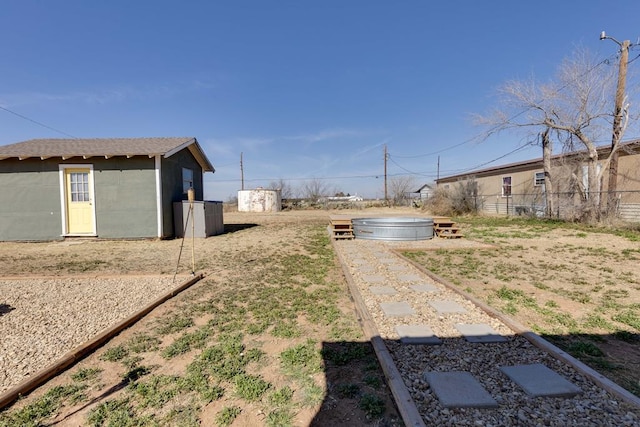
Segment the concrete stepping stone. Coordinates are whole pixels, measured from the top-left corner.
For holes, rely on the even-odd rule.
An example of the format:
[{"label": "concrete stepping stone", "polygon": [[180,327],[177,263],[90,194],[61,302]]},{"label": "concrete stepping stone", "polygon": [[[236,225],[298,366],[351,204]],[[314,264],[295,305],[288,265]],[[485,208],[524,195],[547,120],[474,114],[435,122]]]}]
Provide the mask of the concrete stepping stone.
[{"label": "concrete stepping stone", "polygon": [[407,266],[403,265],[396,264],[392,264],[387,266],[390,271],[398,272],[401,271],[406,271],[408,270]]},{"label": "concrete stepping stone", "polygon": [[360,265],[355,267],[361,272],[373,273],[375,269],[374,268],[373,266],[369,265]]},{"label": "concrete stepping stone", "polygon": [[465,313],[468,311],[464,307],[457,303],[453,301],[445,300],[439,300],[435,301],[430,301],[429,304],[431,306],[440,314],[457,313]]},{"label": "concrete stepping stone", "polygon": [[535,397],[571,397],[582,393],[581,389],[554,371],[542,364],[531,364],[527,365],[520,365],[500,367],[500,370],[523,389],[529,395]]},{"label": "concrete stepping stone", "polygon": [[370,292],[375,295],[394,295],[398,292],[392,287],[386,286],[370,286],[369,289]]},{"label": "concrete stepping stone", "polygon": [[368,261],[364,259],[358,258],[352,260],[352,264],[357,265],[361,265],[368,264]]},{"label": "concrete stepping stone", "polygon": [[378,261],[382,264],[395,264],[396,260],[392,258],[382,258]]},{"label": "concrete stepping stone", "polygon": [[413,285],[409,286],[413,291],[418,292],[432,292],[439,291],[439,288],[433,285],[427,284],[416,284],[418,285]]},{"label": "concrete stepping stone", "polygon": [[415,314],[415,312],[408,303],[403,301],[404,302],[392,302],[380,303],[380,306],[384,313],[388,317],[403,317],[410,316]]},{"label": "concrete stepping stone", "polygon": [[362,278],[365,282],[370,283],[383,283],[385,280],[386,279],[382,276],[378,275],[366,275]]},{"label": "concrete stepping stone", "polygon": [[437,345],[443,343],[434,333],[429,326],[421,324],[415,324],[413,325],[397,325],[395,328],[402,344],[416,344]]},{"label": "concrete stepping stone", "polygon": [[447,408],[460,407],[466,407],[489,408],[498,406],[497,402],[475,378],[470,372],[455,371],[451,372],[425,372],[424,377],[442,405]]},{"label": "concrete stepping stone", "polygon": [[507,338],[499,334],[488,324],[456,324],[455,327],[465,338],[468,342],[475,343],[485,343],[506,342]]},{"label": "concrete stepping stone", "polygon": [[407,275],[400,275],[398,276],[398,280],[404,282],[414,282],[423,280],[419,275],[413,274],[409,274]]}]

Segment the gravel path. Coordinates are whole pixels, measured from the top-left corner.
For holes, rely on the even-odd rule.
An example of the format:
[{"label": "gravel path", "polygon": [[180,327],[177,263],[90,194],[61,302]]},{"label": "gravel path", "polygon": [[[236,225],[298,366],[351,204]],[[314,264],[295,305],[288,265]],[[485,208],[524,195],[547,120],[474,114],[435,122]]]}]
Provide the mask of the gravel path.
[{"label": "gravel path", "polygon": [[0,367],[0,393],[18,384],[29,376],[47,367],[64,355],[109,327],[113,326],[144,307],[181,283],[178,277],[174,283],[172,277],[145,277],[100,278],[90,277],[85,278],[23,279],[0,280]]},{"label": "gravel path", "polygon": [[[511,426],[516,425],[565,426],[640,426],[640,410],[622,401],[600,387],[570,366],[556,359],[513,332],[499,320],[492,317],[459,294],[436,282],[391,252],[391,248],[426,247],[433,249],[452,244],[440,239],[424,242],[388,242],[356,239],[348,241],[338,241],[335,246],[365,305],[388,349],[426,425],[459,426]],[[500,405],[497,409],[447,408],[442,406],[423,377],[425,371],[449,372],[454,371],[469,371]],[[582,389],[583,393],[573,398],[535,398],[528,395],[500,371],[499,366],[541,363]],[[442,344],[436,346],[400,344],[395,328],[398,324],[428,324],[438,338],[442,338]],[[467,342],[453,325],[457,323],[470,324],[488,324],[508,339],[505,343],[475,344]],[[416,314],[406,317],[388,317],[381,308],[380,302],[408,302]],[[466,309],[465,313],[438,314],[428,303],[437,300],[455,301]],[[397,291],[392,295],[379,295],[372,293],[370,287],[391,287]],[[430,292],[417,292],[413,285],[432,285],[438,290]]]}]

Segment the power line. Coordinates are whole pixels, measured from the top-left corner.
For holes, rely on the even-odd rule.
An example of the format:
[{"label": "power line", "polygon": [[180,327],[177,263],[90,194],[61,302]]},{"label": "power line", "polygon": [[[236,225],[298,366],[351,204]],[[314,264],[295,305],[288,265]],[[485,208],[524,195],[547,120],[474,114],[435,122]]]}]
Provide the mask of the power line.
[{"label": "power line", "polygon": [[411,159],[431,156],[437,154],[456,148],[471,142],[476,139],[477,139],[477,137],[473,137],[464,141],[449,147],[445,148],[439,150],[424,154],[412,155],[394,155],[395,157],[400,158]]},{"label": "power line", "polygon": [[59,130],[30,118],[9,109],[4,107],[0,106],[0,109],[12,114],[25,120],[26,120],[43,127],[74,139],[78,139],[79,138],[75,136]]},{"label": "power line", "polygon": [[[520,146],[513,150],[507,153],[497,157],[489,161],[473,166],[469,168],[453,170],[446,172],[452,172],[456,174],[460,174],[477,169],[495,162],[496,161],[502,159],[519,151],[520,151],[530,147],[533,144],[530,143]],[[401,166],[391,158],[390,159],[396,166],[412,175],[418,175],[426,177],[432,177],[436,174],[429,174],[423,173],[413,172]]]},{"label": "power line", "polygon": [[[456,148],[474,141],[474,140],[478,139],[478,135],[468,139],[462,142],[446,148],[431,152],[431,153],[408,156],[395,155],[399,158],[404,158],[411,159],[431,156],[437,154]],[[509,118],[508,121],[513,120],[530,110],[532,108],[528,108],[523,110]],[[490,130],[484,133],[491,133],[496,130],[499,129],[500,125],[494,125]]]},{"label": "power line", "polygon": [[[431,156],[437,154],[465,145],[479,138],[475,136],[449,147],[448,147],[428,153],[424,154],[401,156],[403,155],[395,155],[395,157],[400,158],[412,159]],[[580,78],[585,76],[603,64],[609,64],[609,61],[616,56],[612,55],[602,60],[579,76]],[[515,114],[506,121],[510,122],[532,109],[529,107]],[[495,125],[486,132],[484,132],[485,135],[489,135],[500,128],[500,125]],[[570,83],[566,83],[558,89],[559,93],[568,87]]]},{"label": "power line", "polygon": [[463,173],[477,169],[490,164],[496,161],[506,157],[517,152],[529,147],[533,144],[529,143],[524,145],[523,145],[509,152],[494,159],[466,169],[462,169],[459,173]]},{"label": "power line", "polygon": [[[459,170],[458,174],[460,174],[480,168],[531,146],[534,144],[530,142],[505,154],[491,160],[469,168]],[[459,147],[475,140],[478,137],[473,137],[462,142],[446,148],[425,154],[406,156],[396,156],[394,157],[412,159],[430,156]],[[614,55],[602,60],[579,76],[580,78],[585,76],[597,68],[604,64],[608,64],[610,60]],[[531,106],[515,114],[506,121],[510,122],[517,118],[521,115],[531,110]],[[495,125],[488,130],[484,135],[489,135],[498,130],[499,130],[501,125]],[[401,166],[390,157],[391,161],[402,170],[414,174],[416,174]],[[566,89],[569,85],[568,81],[556,91],[560,92]],[[428,176],[423,174],[419,175]]]},{"label": "power line", "polygon": [[[245,179],[245,182],[260,182],[280,180],[285,181],[294,181],[327,180],[338,180],[375,178],[376,179],[380,178],[383,174],[373,174],[371,175],[354,175],[309,177],[287,178],[277,177],[279,178],[257,178]],[[526,144],[489,161],[473,167],[465,169],[451,170],[450,172],[464,173],[466,171],[473,170],[494,162],[531,146],[531,144]],[[389,156],[389,160],[406,173],[402,173],[388,174],[392,176],[415,175],[430,178],[434,177],[435,173],[414,172],[399,165],[393,158]],[[221,183],[226,182],[239,182],[241,179],[228,179],[226,180],[217,180],[215,181]]]},{"label": "power line", "polygon": [[[285,181],[294,181],[327,180],[340,180],[380,178],[382,174],[373,175],[354,175],[307,177],[287,178],[277,177],[279,178],[270,177],[245,179],[245,182],[260,182],[280,180]],[[449,172],[456,172],[463,173],[464,171],[476,169],[485,165],[489,164],[529,147],[529,145],[525,145],[517,148],[492,160],[467,169],[452,170]],[[405,172],[403,173],[399,173],[389,174],[389,176],[396,176],[413,175],[431,178],[435,176],[435,173],[416,172],[407,169],[401,166],[390,157],[391,162]],[[226,182],[239,182],[241,179],[228,179],[226,180],[217,180],[215,181],[221,183]]]},{"label": "power line", "polygon": [[[245,182],[253,182],[278,181],[280,180],[285,181],[308,181],[312,180],[353,179],[378,178],[382,176],[382,173],[377,175],[363,175],[341,176],[334,176],[298,178],[280,178],[282,177],[274,178],[275,177],[268,178],[256,178],[246,179],[245,177]],[[217,180],[214,182],[239,182],[241,179],[228,179],[226,180]]]},{"label": "power line", "polygon": [[429,176],[423,173],[411,171],[403,167],[396,162],[393,158],[394,157],[388,156],[389,160],[398,167],[406,172],[407,172],[412,175],[414,175]]},{"label": "power line", "polygon": [[[425,157],[441,153],[464,145],[477,139],[477,137],[473,137],[464,141],[449,147],[434,151],[430,153],[407,156],[386,154],[386,158],[406,173],[391,174],[391,176],[414,175],[432,178],[437,175],[412,171],[402,166],[395,161],[393,157],[407,159],[411,159]],[[469,168],[447,171],[460,174],[477,169],[495,162],[532,146],[534,142],[529,142],[493,159],[474,166]],[[352,179],[379,178],[380,175],[354,175],[352,176],[334,176],[322,177],[300,178],[277,178],[286,181],[328,180],[333,179]],[[610,58],[606,58],[584,72],[580,77],[587,75],[601,65],[609,63]],[[512,121],[532,108],[526,108],[510,117],[507,121]],[[251,182],[274,180],[275,178],[258,178],[247,180]],[[568,87],[570,83],[566,83],[557,90],[559,93]],[[491,128],[488,133],[498,130],[500,126],[496,125]],[[233,179],[231,180],[220,180],[216,182],[235,182],[239,180]]]},{"label": "power line", "polygon": [[639,54],[632,59],[627,62],[627,64],[630,64],[639,58],[640,58],[640,54]]}]

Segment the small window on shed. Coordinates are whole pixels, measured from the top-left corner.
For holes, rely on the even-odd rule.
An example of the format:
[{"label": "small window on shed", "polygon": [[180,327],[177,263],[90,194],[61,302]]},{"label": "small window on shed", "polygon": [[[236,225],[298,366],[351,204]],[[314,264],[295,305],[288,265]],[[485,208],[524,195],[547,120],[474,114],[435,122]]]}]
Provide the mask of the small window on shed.
[{"label": "small window on shed", "polygon": [[537,186],[541,186],[545,184],[545,176],[544,172],[535,172],[534,177],[534,185]]},{"label": "small window on shed", "polygon": [[89,180],[88,182],[89,174],[86,172],[73,172],[69,174],[70,178],[70,193],[72,202],[86,202],[90,201],[89,192]]},{"label": "small window on shed", "polygon": [[183,189],[183,193],[185,194],[187,193],[189,189],[193,187],[193,170],[187,168],[183,168],[182,171]]},{"label": "small window on shed", "polygon": [[511,176],[505,176],[507,177],[502,177],[502,197],[510,197],[511,195]]}]

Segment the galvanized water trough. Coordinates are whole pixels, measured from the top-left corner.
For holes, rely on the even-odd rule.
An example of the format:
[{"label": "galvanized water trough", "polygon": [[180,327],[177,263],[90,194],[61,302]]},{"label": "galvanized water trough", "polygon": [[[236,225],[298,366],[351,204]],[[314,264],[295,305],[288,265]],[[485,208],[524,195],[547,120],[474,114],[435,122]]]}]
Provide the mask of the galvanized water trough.
[{"label": "galvanized water trough", "polygon": [[433,238],[433,218],[397,217],[385,217],[383,218],[357,218],[352,220],[354,234],[356,239],[383,240],[397,241],[414,240],[425,240]]}]

